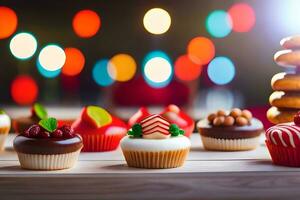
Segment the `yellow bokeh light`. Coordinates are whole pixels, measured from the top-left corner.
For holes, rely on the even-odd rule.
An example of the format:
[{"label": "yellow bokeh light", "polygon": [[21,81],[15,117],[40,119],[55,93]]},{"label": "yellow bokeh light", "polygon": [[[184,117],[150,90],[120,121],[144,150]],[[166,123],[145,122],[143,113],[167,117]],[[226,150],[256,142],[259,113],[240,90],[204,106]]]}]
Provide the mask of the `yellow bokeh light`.
[{"label": "yellow bokeh light", "polygon": [[154,34],[162,34],[166,32],[167,32],[170,27],[171,23],[171,18],[168,12],[160,8],[152,8],[154,9],[150,9],[145,15],[143,19],[143,23],[146,30],[151,33]]},{"label": "yellow bokeh light", "polygon": [[136,72],[136,67],[137,69],[136,63],[133,57],[127,54],[117,54],[110,59],[109,64],[109,73],[110,77],[117,81],[119,81],[123,82],[132,79]]}]

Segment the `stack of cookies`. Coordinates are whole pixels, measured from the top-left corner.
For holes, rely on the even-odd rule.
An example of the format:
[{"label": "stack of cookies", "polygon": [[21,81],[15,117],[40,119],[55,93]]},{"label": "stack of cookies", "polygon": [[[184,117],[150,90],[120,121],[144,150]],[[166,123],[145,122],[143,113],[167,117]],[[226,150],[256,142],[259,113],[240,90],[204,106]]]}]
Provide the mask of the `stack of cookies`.
[{"label": "stack of cookies", "polygon": [[300,35],[298,36],[294,36],[282,39],[280,43],[284,50],[280,50],[274,55],[274,59],[277,64],[285,68],[287,72],[282,72],[274,75],[271,81],[271,85],[274,91],[270,96],[269,101],[272,107],[268,110],[267,115],[269,121],[275,124],[289,122],[293,121],[294,116],[300,109]]}]

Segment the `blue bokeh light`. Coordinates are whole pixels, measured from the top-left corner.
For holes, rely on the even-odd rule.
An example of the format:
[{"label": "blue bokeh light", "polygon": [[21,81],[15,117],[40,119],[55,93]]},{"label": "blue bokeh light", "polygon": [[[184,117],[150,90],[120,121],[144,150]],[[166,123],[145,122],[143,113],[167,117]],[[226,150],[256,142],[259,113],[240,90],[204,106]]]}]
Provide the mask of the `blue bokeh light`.
[{"label": "blue bokeh light", "polygon": [[[164,52],[159,50],[155,50],[147,54],[143,60],[142,67],[142,73],[145,80],[148,85],[154,88],[159,88],[166,87],[171,81],[173,77],[174,71],[173,66],[172,66],[170,57]],[[148,69],[144,69],[147,65]]]},{"label": "blue bokeh light", "polygon": [[206,21],[206,27],[207,31],[214,37],[219,38],[227,37],[225,36],[229,35],[232,30],[232,22],[230,17],[226,11],[220,10],[216,10],[212,12],[211,12],[207,18]]},{"label": "blue bokeh light", "polygon": [[98,61],[97,61],[93,68],[92,75],[94,80],[98,85],[103,86],[105,87],[110,85],[114,83],[114,81],[110,76],[108,70],[109,60],[107,59],[102,59]]},{"label": "blue bokeh light", "polygon": [[208,68],[208,75],[211,81],[218,85],[224,85],[230,83],[233,79],[235,75],[235,67],[233,63],[229,58],[225,57],[216,57],[209,63]]},{"label": "blue bokeh light", "polygon": [[37,58],[36,65],[38,70],[41,75],[47,78],[54,78],[60,75],[61,71],[61,69],[60,69],[53,71],[45,70],[47,69],[43,68],[39,62],[39,61]]}]

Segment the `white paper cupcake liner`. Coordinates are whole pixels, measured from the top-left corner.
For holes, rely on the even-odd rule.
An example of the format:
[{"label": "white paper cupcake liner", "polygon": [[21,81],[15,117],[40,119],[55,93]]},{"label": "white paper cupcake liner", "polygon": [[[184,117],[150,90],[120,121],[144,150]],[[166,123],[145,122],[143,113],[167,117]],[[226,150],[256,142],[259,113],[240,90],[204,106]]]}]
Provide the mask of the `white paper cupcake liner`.
[{"label": "white paper cupcake liner", "polygon": [[0,136],[0,151],[4,150],[5,142],[6,138],[8,134],[9,133],[1,133]]},{"label": "white paper cupcake liner", "polygon": [[202,142],[205,149],[209,150],[224,151],[239,151],[250,150],[254,149],[259,145],[259,141],[260,137],[259,136],[257,137],[242,139],[219,139],[210,137],[206,137],[201,135]]},{"label": "white paper cupcake liner", "polygon": [[63,154],[44,155],[38,154],[29,154],[17,152],[19,160],[21,167],[26,169],[41,170],[57,170],[70,168],[74,166],[78,160],[79,155],[81,150],[77,150],[79,151]]}]

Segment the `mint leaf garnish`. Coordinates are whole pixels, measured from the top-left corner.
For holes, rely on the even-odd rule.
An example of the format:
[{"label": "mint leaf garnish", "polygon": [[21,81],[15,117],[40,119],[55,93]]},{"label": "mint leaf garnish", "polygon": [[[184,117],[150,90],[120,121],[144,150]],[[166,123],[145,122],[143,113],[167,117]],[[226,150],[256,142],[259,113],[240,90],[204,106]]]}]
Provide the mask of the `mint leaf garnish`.
[{"label": "mint leaf garnish", "polygon": [[44,119],[48,117],[47,111],[46,110],[41,104],[37,103],[36,102],[33,106],[33,109],[36,116],[40,119]]},{"label": "mint leaf garnish", "polygon": [[54,118],[48,118],[40,120],[39,125],[45,129],[46,130],[50,132],[50,133],[55,131],[57,127],[57,120]]},{"label": "mint leaf garnish", "polygon": [[171,133],[171,136],[175,136],[184,135],[184,130],[183,130],[178,127],[179,126],[175,124],[171,124],[169,128],[169,132]]},{"label": "mint leaf garnish", "polygon": [[135,124],[133,125],[131,130],[128,131],[128,135],[130,135],[134,137],[141,137],[142,135],[142,127],[141,125],[137,123],[138,124]]}]

